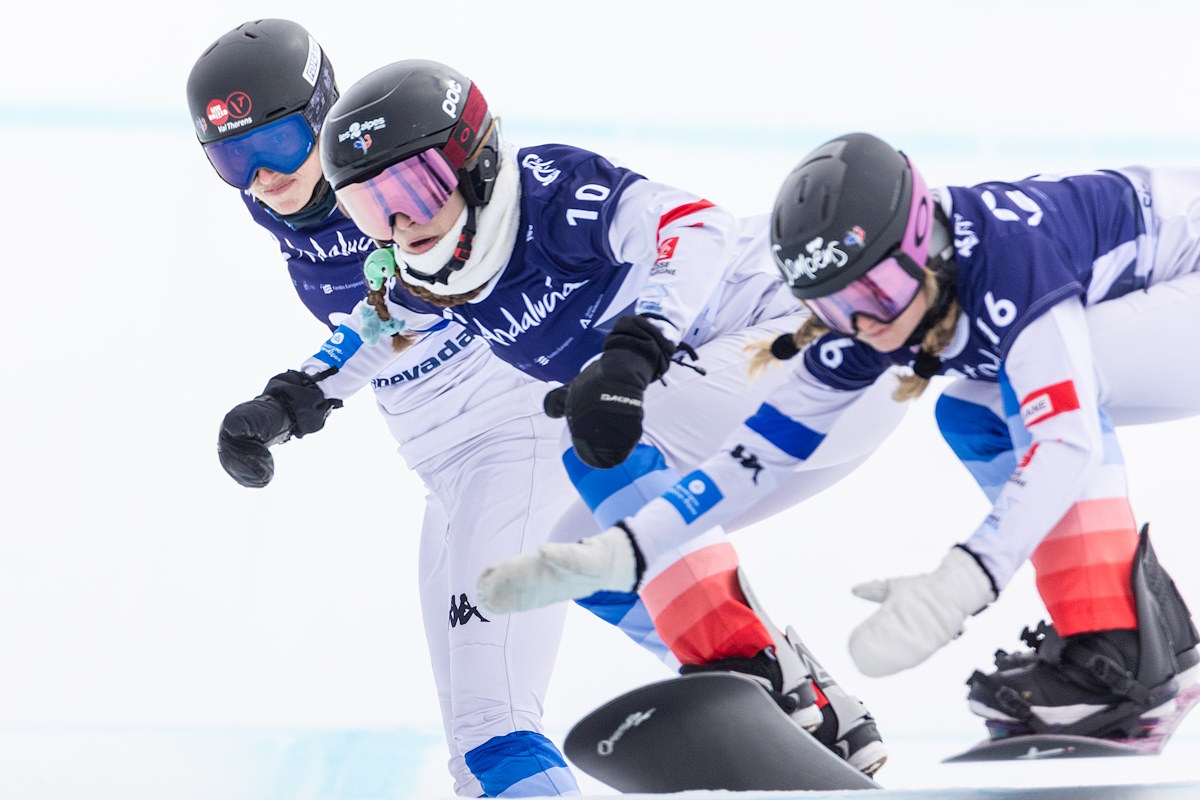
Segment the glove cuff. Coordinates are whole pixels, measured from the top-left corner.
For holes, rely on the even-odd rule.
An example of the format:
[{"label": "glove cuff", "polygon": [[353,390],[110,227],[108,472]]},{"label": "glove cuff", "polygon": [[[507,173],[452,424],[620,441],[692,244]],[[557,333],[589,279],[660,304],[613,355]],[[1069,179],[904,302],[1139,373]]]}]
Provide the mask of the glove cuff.
[{"label": "glove cuff", "polygon": [[957,549],[962,551],[972,559],[986,578],[990,587],[992,594],[992,600],[998,598],[1000,591],[994,578],[983,562],[981,558],[964,544],[956,544],[953,549]]},{"label": "glove cuff", "polygon": [[615,523],[615,527],[623,531],[628,540],[633,552],[635,563],[635,580],[631,591],[637,591],[640,587],[645,573],[646,565],[644,555],[636,540],[636,538],[631,528],[623,520]]},{"label": "glove cuff", "polygon": [[287,414],[291,423],[291,434],[298,438],[310,433],[321,430],[329,413],[334,409],[343,405],[341,400],[326,398],[314,377],[293,369],[273,377],[269,380],[261,395],[275,400],[281,405]]},{"label": "glove cuff", "polygon": [[626,360],[630,372],[639,379],[644,379],[643,387],[660,378],[667,370],[677,345],[669,340],[646,315],[632,315],[619,318],[611,332],[605,339],[602,349],[605,355],[618,352],[627,357],[634,356],[638,362],[636,366]]}]

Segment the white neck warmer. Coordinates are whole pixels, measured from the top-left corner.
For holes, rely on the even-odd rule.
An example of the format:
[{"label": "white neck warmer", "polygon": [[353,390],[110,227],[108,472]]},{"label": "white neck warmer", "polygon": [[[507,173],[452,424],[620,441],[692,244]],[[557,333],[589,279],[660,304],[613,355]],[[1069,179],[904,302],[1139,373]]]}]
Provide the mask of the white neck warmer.
[{"label": "white neck warmer", "polygon": [[[489,203],[476,210],[477,224],[470,257],[463,267],[450,275],[446,284],[433,284],[420,281],[402,269],[397,272],[405,283],[442,296],[464,294],[486,284],[506,265],[515,245],[520,214],[519,168],[516,158],[517,147],[504,146],[500,155],[500,165]],[[427,252],[420,254],[404,253],[393,248],[396,258],[420,273],[435,274],[452,258],[468,216],[465,208],[451,229]]]}]

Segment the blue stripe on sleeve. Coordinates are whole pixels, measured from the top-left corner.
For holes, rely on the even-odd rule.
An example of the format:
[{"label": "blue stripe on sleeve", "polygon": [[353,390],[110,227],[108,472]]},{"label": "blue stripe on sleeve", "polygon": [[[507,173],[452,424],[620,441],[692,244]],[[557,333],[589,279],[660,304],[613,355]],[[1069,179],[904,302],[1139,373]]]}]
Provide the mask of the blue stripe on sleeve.
[{"label": "blue stripe on sleeve", "polygon": [[809,457],[825,438],[825,434],[816,431],[790,418],[769,404],[765,403],[744,424],[780,450],[795,458],[804,459]]}]

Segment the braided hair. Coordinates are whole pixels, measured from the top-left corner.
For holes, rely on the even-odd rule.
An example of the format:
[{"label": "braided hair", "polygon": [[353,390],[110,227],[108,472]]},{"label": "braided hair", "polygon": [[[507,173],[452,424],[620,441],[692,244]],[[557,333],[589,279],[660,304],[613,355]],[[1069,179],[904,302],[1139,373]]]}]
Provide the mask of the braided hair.
[{"label": "braided hair", "polygon": [[[922,291],[928,299],[929,307],[938,312],[943,291],[949,290],[944,312],[936,316],[920,338],[920,349],[916,356],[913,374],[899,377],[899,385],[893,394],[893,399],[899,403],[922,395],[933,376],[941,371],[940,353],[944,351],[954,337],[961,310],[951,285],[942,286],[935,271],[926,267]],[[792,358],[814,341],[831,330],[811,314],[794,334],[784,334],[773,340],[754,343],[745,349],[751,356],[749,371],[752,377],[759,376],[777,362]]]}]

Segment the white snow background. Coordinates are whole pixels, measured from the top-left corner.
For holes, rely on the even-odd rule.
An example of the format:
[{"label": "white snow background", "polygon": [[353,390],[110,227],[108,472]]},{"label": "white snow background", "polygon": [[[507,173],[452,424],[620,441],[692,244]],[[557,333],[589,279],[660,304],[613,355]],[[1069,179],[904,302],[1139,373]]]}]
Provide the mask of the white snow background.
[{"label": "white snow background", "polygon": [[[355,398],[318,434],[278,449],[276,481],[261,492],[240,488],[219,469],[214,440],[223,413],[316,349],[326,334],[295,298],[277,251],[209,166],[195,140],[183,92],[190,65],[214,38],[247,19],[284,15],[306,25],[329,53],[343,88],[387,61],[419,56],[450,62],[479,83],[512,142],[564,141],[615,156],[646,175],[691,189],[744,215],[766,210],[786,172],[806,151],[841,131],[871,130],[908,152],[932,185],[1130,164],[1200,163],[1200,71],[1195,62],[1192,2],[981,1],[668,3],[664,2],[320,3],[307,0],[170,4],[12,3],[0,12],[0,152],[4,152],[2,317],[7,322],[0,433],[0,797],[41,799],[449,797],[439,718],[418,615],[414,573],[423,487],[403,466],[367,392]],[[796,625],[833,674],[868,702],[893,753],[880,782],[895,789],[1194,780],[1200,777],[1200,723],[1189,719],[1163,757],[1056,765],[942,766],[937,761],[979,739],[984,729],[965,709],[965,678],[1043,614],[1028,570],[954,643],[912,672],[879,680],[858,675],[845,650],[847,631],[872,609],[848,593],[853,582],[930,569],[981,520],[987,504],[935,432],[931,392],[867,466],[825,494],[734,539],[759,595],[779,623]],[[1200,551],[1195,459],[1200,422],[1121,430],[1136,514],[1151,521],[1159,554],[1193,604],[1200,605]],[[548,731],[558,742],[578,717],[623,691],[667,676],[659,664],[587,614],[573,609],[545,709]],[[613,793],[582,775],[585,792]]]}]

